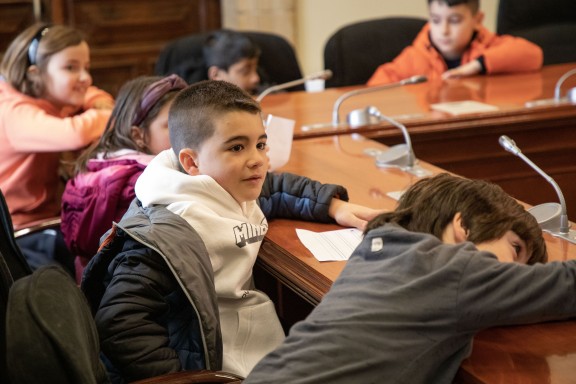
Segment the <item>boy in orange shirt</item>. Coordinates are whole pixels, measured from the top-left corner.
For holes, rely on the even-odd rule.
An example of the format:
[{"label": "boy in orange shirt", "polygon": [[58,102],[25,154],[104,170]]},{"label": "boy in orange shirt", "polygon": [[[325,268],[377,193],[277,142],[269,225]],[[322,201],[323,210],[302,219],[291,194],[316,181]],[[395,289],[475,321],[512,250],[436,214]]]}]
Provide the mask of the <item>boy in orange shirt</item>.
[{"label": "boy in orange shirt", "polygon": [[543,54],[540,47],[524,39],[506,35],[497,35],[482,26],[483,12],[479,10],[479,0],[428,0],[429,14],[429,21],[416,37],[412,45],[406,48],[391,62],[380,65],[367,83],[369,86],[399,81],[414,75],[425,75],[431,80],[474,75],[533,71],[541,68],[543,61]]}]

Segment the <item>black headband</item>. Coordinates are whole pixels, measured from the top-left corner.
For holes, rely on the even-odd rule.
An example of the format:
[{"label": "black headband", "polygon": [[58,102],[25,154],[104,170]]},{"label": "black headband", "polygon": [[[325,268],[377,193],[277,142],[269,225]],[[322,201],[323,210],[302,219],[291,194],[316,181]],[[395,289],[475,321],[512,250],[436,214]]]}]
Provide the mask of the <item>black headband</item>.
[{"label": "black headband", "polygon": [[36,58],[39,45],[40,41],[45,34],[46,34],[49,29],[49,27],[44,27],[38,31],[31,41],[31,42],[28,48],[28,57],[29,65],[35,65],[36,63]]}]

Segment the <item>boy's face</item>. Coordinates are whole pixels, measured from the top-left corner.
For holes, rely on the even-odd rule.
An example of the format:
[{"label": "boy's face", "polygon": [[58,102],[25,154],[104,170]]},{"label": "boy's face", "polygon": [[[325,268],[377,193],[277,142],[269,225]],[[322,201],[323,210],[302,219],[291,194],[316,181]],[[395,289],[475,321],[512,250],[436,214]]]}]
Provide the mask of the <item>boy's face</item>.
[{"label": "boy's face", "polygon": [[[516,262],[526,264],[531,256],[528,252],[525,241],[520,238],[515,232],[509,230],[500,238],[475,244],[476,248],[483,251],[487,251],[492,253],[497,257],[500,262]],[[445,228],[442,235],[442,242],[449,244],[456,244],[468,241],[468,230],[463,226],[461,213],[457,212],[450,223]]]},{"label": "boy's face", "polygon": [[253,93],[259,85],[260,78],[257,72],[258,58],[244,58],[229,67],[227,72],[222,69],[218,69],[215,76],[212,78],[215,80],[222,80],[236,85],[249,93]]},{"label": "boy's face", "polygon": [[444,1],[434,1],[429,4],[430,28],[430,34],[432,42],[446,59],[459,59],[470,42],[474,32],[481,23],[483,18],[483,13],[479,11],[474,15],[467,4],[461,4],[450,7]]},{"label": "boy's face", "polygon": [[265,129],[260,115],[241,111],[235,111],[222,114],[214,119],[215,130],[213,135],[203,143],[198,151],[192,151],[198,173],[210,176],[231,195],[239,203],[256,200],[260,194],[262,186],[268,170],[268,163]]},{"label": "boy's face", "polygon": [[529,259],[529,256],[527,251],[525,242],[513,231],[508,231],[499,239],[476,244],[476,246],[479,250],[488,251],[496,255],[499,261],[504,262],[516,262],[526,264]]}]

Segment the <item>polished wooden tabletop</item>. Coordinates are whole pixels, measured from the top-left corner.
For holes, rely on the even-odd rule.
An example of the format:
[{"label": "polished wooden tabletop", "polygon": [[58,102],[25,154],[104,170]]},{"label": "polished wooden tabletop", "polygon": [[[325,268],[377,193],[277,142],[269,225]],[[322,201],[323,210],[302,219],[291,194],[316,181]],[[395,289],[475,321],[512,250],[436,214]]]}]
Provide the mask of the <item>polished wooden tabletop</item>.
[{"label": "polished wooden tabletop", "polygon": [[[347,114],[354,109],[375,106],[383,114],[394,118],[407,127],[416,156],[441,168],[462,176],[495,182],[517,199],[533,205],[559,201],[556,192],[539,174],[518,158],[503,150],[498,143],[500,135],[507,135],[517,142],[523,153],[558,183],[566,199],[569,217],[576,219],[576,105],[565,102],[557,103],[553,101],[555,87],[559,78],[570,69],[576,68],[576,63],[546,66],[540,71],[525,74],[478,76],[441,82],[428,82],[373,92],[348,98],[340,106],[340,120],[345,123]],[[294,92],[269,95],[262,100],[262,112],[295,120],[295,140],[349,133],[351,129],[345,125],[334,128],[332,121],[333,106],[340,96],[352,90],[363,90],[368,88],[361,86],[325,90],[318,93]],[[440,102],[465,101],[477,101],[498,107],[495,111],[454,116],[432,110],[430,105]],[[386,122],[357,128],[353,131],[388,145],[400,143],[403,139],[401,131]],[[560,89],[563,96],[569,88],[576,87],[576,75],[565,81]]]},{"label": "polished wooden tabletop", "polygon": [[[480,126],[506,124],[513,118],[521,121],[544,120],[563,117],[570,118],[576,117],[576,107],[566,102],[555,103],[553,100],[556,83],[563,74],[576,67],[576,63],[545,66],[539,71],[521,74],[479,76],[441,81],[432,81],[361,94],[349,98],[341,103],[339,110],[339,118],[340,126],[333,124],[334,106],[339,97],[348,92],[368,88],[364,86],[358,86],[327,89],[321,92],[309,93],[304,91],[279,93],[266,96],[261,102],[263,113],[296,120],[294,139],[349,133],[351,129],[345,124],[347,115],[351,110],[374,106],[383,114],[399,120],[408,127],[412,134],[439,130],[443,131],[461,127],[472,130]],[[437,103],[460,101],[466,100],[477,101],[498,107],[496,111],[478,113],[455,116],[433,110],[430,105]],[[356,132],[371,133],[372,137],[389,136],[399,136],[398,130],[383,122],[379,124],[357,128]],[[563,96],[569,88],[576,87],[576,75],[567,79],[561,88]]]},{"label": "polished wooden tabletop", "polygon": [[[568,383],[576,377],[576,321],[561,322],[491,329],[480,333],[475,339],[472,355],[463,364],[457,380],[464,383]],[[387,149],[383,145],[360,136],[345,135],[297,141],[293,143],[291,160],[278,171],[287,171],[307,176],[325,183],[334,183],[346,186],[349,192],[350,201],[379,209],[394,209],[396,201],[386,193],[404,190],[416,181],[417,177],[397,169],[383,169],[376,166],[373,158],[366,154],[365,149]],[[284,220],[270,221],[270,228],[260,252],[259,263],[265,270],[312,304],[317,304],[344,267],[345,262],[318,262],[298,239],[294,229],[301,228],[316,231],[324,231],[340,228],[336,225]],[[550,260],[576,259],[576,246],[545,234]],[[419,165],[433,173],[444,172],[439,168],[420,161]]]}]

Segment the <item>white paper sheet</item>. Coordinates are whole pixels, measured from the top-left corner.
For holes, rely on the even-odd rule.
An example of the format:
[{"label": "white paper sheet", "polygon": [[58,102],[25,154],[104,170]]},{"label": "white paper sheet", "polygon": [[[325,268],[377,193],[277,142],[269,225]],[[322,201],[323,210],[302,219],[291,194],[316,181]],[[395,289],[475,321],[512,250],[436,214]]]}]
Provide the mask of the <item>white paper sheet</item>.
[{"label": "white paper sheet", "polygon": [[474,113],[488,112],[495,111],[499,109],[497,106],[487,104],[476,101],[470,100],[465,101],[449,102],[433,104],[429,106],[434,110],[448,113],[454,115],[460,115]]},{"label": "white paper sheet", "polygon": [[301,229],[295,229],[300,240],[318,261],[329,261],[348,260],[354,250],[360,243],[362,239],[362,232],[355,228],[348,228],[339,230],[323,232],[317,232]]},{"label": "white paper sheet", "polygon": [[267,146],[269,147],[268,156],[270,160],[270,172],[281,167],[287,163],[290,157],[295,121],[290,119],[283,118],[271,115],[268,115],[266,124]]}]

